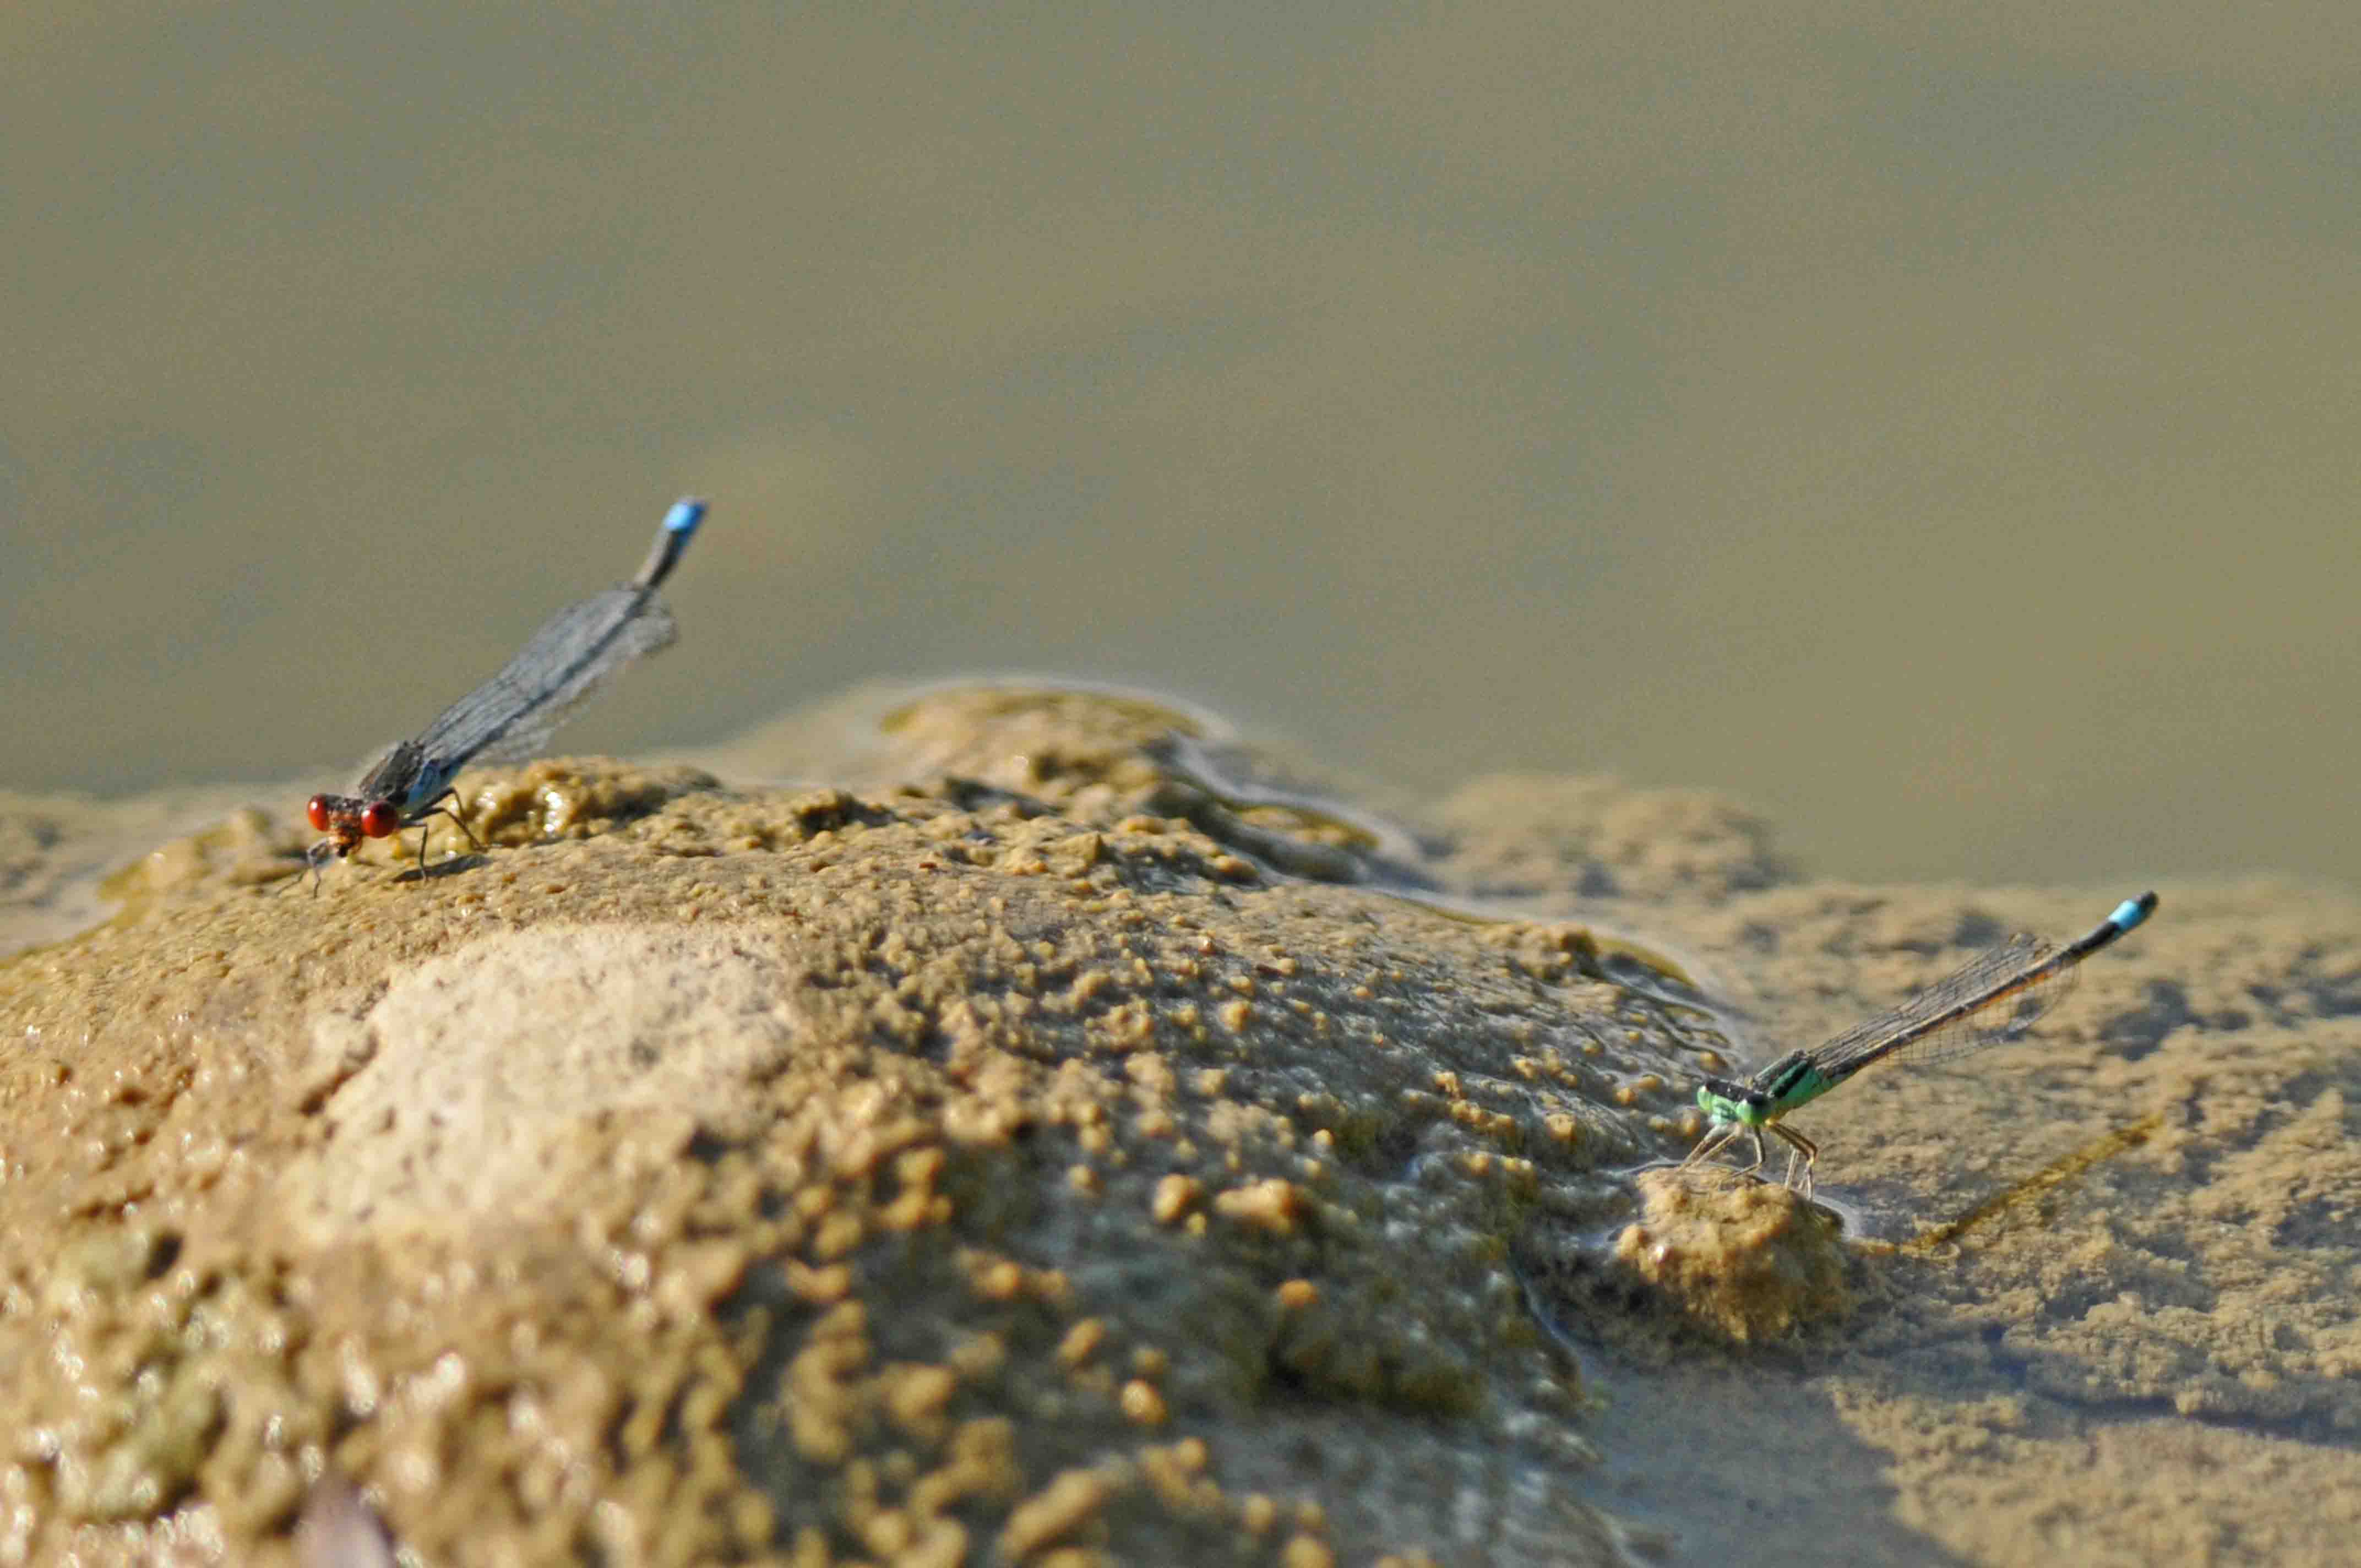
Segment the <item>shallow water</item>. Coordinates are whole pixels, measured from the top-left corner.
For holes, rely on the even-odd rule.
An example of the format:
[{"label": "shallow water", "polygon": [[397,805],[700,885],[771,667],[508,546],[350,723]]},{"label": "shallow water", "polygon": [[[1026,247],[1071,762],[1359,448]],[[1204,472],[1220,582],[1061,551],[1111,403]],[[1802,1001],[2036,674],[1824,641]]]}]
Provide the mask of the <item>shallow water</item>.
[{"label": "shallow water", "polygon": [[712,496],[710,535],[673,588],[683,644],[624,686],[568,742],[594,752],[704,742],[866,677],[996,667],[1082,671],[1193,695],[1336,760],[1430,793],[1507,767],[1715,789],[1759,805],[1804,863],[1838,878],[2060,884],[2289,872],[2356,884],[2361,838],[2345,832],[2355,727],[2325,722],[2356,686],[2352,254],[2361,222],[2349,159],[2361,66],[2318,43],[2310,13],[2159,6],[1773,10],[1714,22],[1637,7],[1120,9],[983,23],[963,10],[537,14],[455,5],[313,16],[101,5],[12,8],[0,20],[0,130],[27,243],[9,274],[16,394],[0,404],[0,790],[129,792],[337,768],[415,729],[500,663],[559,603],[622,575],[675,493]]}]

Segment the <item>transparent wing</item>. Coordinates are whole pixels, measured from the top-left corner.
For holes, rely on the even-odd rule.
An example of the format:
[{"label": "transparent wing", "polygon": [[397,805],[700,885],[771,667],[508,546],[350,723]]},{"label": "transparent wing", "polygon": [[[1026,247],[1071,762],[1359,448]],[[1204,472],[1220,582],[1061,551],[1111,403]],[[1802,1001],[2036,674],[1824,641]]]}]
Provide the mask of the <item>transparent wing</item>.
[{"label": "transparent wing", "polygon": [[404,740],[395,746],[366,773],[357,788],[357,797],[365,802],[379,799],[404,800],[423,762],[423,753],[417,740]]},{"label": "transparent wing", "polygon": [[541,628],[500,672],[439,716],[418,742],[430,764],[448,772],[467,763],[523,761],[540,753],[552,733],[622,668],[675,641],[677,628],[671,615],[646,588],[619,587],[595,595],[561,611]]},{"label": "transparent wing", "polygon": [[2017,1037],[2070,992],[2079,970],[2050,943],[2027,933],[1988,950],[1956,971],[1897,1006],[1847,1031],[1809,1053],[1816,1066],[1832,1077],[1892,1054],[1928,1063],[1957,1057]]}]

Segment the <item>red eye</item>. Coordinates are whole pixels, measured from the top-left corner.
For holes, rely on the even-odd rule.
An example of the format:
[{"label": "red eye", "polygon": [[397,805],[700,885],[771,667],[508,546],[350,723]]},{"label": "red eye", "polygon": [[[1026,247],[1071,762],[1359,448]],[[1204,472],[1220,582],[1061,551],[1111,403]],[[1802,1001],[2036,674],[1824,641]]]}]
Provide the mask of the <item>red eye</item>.
[{"label": "red eye", "polygon": [[369,838],[382,838],[393,834],[399,827],[399,814],[391,801],[379,800],[368,804],[361,813],[360,822],[363,833]]},{"label": "red eye", "polygon": [[306,805],[306,816],[311,825],[316,830],[324,832],[329,829],[331,819],[329,797],[324,795],[313,795]]}]

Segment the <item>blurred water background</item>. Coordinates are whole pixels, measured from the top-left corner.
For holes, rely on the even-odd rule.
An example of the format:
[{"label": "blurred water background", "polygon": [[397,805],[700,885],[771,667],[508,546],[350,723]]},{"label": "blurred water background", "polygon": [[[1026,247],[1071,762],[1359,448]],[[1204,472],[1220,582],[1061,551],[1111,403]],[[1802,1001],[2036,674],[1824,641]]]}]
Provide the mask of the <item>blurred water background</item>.
[{"label": "blurred water background", "polygon": [[2361,882],[2352,817],[2361,302],[2361,60],[2329,6],[1779,7],[1111,5],[1081,9],[33,4],[0,16],[8,374],[0,414],[0,789],[121,793],[357,763],[487,674],[556,606],[631,572],[674,494],[709,495],[713,521],[672,589],[684,638],[566,734],[571,751],[703,743],[866,678],[1016,670],[1127,682],[1195,701],[1342,766],[1424,789],[1498,768],[1591,773],[1729,792],[1766,813],[1806,868],[1832,876],[2108,883],[2272,870]]}]

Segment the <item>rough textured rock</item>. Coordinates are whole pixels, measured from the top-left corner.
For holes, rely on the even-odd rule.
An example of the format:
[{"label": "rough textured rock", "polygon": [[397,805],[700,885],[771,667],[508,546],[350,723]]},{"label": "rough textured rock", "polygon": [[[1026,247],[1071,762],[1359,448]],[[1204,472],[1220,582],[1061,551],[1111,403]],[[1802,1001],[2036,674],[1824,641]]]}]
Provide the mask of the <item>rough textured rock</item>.
[{"label": "rough textured rock", "polygon": [[[467,779],[469,819],[494,847],[413,874],[391,853],[291,891],[292,817],[250,817],[151,854],[114,884],[128,902],[113,922],[0,969],[0,1561],[292,1562],[303,1540],[390,1541],[431,1563],[1620,1561],[1653,1541],[1759,1562],[2011,1556],[2069,1531],[2092,1560],[2132,1560],[2163,1525],[2131,1527],[2141,1466],[2200,1474],[2228,1450],[2321,1497],[2349,1451],[2306,1441],[2354,1423],[2352,1041],[2361,924],[2343,906],[2268,927],[2269,890],[2169,903],[2155,930],[2266,932],[2180,949],[2192,979],[2115,953],[2016,1072],[1866,1080],[1815,1123],[1830,1217],[1777,1190],[1654,1170],[1694,1141],[1693,1078],[1754,1058],[1731,996],[1761,988],[1820,1028],[1921,981],[2004,927],[1973,900],[1784,884],[1758,825],[1726,806],[1583,786],[1473,784],[1430,821],[1356,810],[1238,746],[1210,719],[1124,695],[972,688],[899,701],[858,747],[772,738],[763,767],[831,784],[764,790],[695,770],[561,762]],[[2330,1535],[2257,1493],[2190,1486],[2179,1509],[2315,1561]],[[2160,1447],[2106,1409],[2209,1419]],[[2084,901],[2026,895],[2005,907],[2076,929]],[[1571,924],[1589,885],[1627,929]],[[2114,1487],[2112,1512],[2078,1503],[2075,1480]],[[1477,901],[1518,891],[1535,916]]]},{"label": "rough textured rock", "polygon": [[1278,874],[1190,819],[1270,852],[1358,854],[1345,832],[1214,797],[1158,758],[1170,717],[1140,705],[1064,698],[917,707],[903,718],[919,783],[874,794],[730,792],[703,775],[554,762],[479,783],[472,819],[499,848],[415,877],[387,863],[337,872],[316,899],[189,850],[155,862],[124,918],[8,972],[1,1213],[13,1246],[0,1351],[16,1556],[166,1535],[267,1557],[324,1469],[360,1480],[399,1541],[434,1560],[705,1561],[822,1554],[920,1562],[1088,1546],[1129,1558],[1280,1560],[1601,1544],[1607,1530],[1579,1507],[1510,1478],[1580,1464],[1579,1385],[1533,1328],[1501,1260],[1525,1215],[1606,1212],[1610,1166],[1669,1147],[1611,1092],[1663,1062],[1660,1038],[1605,1044],[1569,1017],[1609,1018],[1617,1000],[1579,929],[1471,922],[1380,894]]},{"label": "rough textured rock", "polygon": [[1743,1345],[1785,1334],[1802,1325],[1841,1317],[1850,1305],[1846,1266],[1834,1217],[1807,1204],[1785,1188],[1743,1179],[1722,1166],[1641,1172],[1636,1182],[1644,1204],[1641,1217],[1616,1234],[1612,1270],[1645,1290],[1648,1303],[1705,1334]]}]

